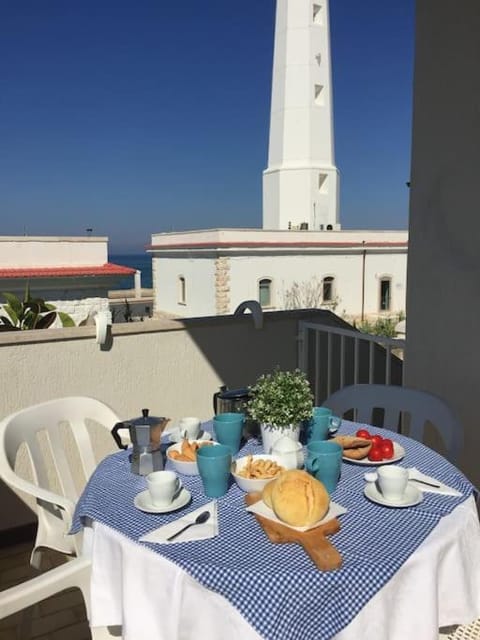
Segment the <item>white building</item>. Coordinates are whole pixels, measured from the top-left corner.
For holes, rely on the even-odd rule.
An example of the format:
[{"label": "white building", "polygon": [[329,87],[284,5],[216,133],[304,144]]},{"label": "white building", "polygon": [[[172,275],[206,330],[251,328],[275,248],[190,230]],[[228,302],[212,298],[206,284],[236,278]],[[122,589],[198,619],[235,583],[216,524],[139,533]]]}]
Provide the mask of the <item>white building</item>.
[{"label": "white building", "polygon": [[250,299],[258,300],[264,309],[282,309],[308,307],[327,307],[350,318],[397,314],[405,310],[407,246],[407,231],[340,231],[338,195],[339,179],[334,157],[333,117],[328,0],[318,3],[311,0],[277,0],[268,166],[263,175],[263,229],[224,229],[152,235],[154,310],[185,316],[201,316],[233,313],[240,302]]},{"label": "white building", "polygon": [[281,309],[299,307],[319,307],[330,308],[340,315],[359,317],[397,314],[405,309],[407,240],[407,231],[353,231],[308,232],[300,231],[271,231],[244,229],[219,229],[213,230],[153,234],[151,244],[155,309],[187,317],[233,313],[238,305],[245,300],[258,300],[264,309]]},{"label": "white building", "polygon": [[55,305],[56,308],[71,315],[77,324],[96,312],[109,309],[108,291],[116,287],[120,279],[135,276],[137,270],[108,262],[108,237],[89,237],[3,236],[0,240],[0,292],[11,292],[23,299],[27,283],[32,297],[38,297]]}]

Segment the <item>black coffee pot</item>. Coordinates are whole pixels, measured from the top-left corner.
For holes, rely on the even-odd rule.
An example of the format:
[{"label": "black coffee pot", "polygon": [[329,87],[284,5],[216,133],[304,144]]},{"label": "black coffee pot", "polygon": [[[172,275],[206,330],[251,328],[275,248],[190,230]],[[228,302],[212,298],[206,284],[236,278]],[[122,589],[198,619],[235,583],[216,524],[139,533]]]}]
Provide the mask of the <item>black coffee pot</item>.
[{"label": "black coffee pot", "polygon": [[[247,401],[251,398],[251,394],[248,388],[230,389],[224,385],[213,395],[213,406],[215,415],[223,413],[243,413],[247,414]],[[258,424],[246,417],[243,436],[246,440],[250,437],[257,437],[259,431]]]}]

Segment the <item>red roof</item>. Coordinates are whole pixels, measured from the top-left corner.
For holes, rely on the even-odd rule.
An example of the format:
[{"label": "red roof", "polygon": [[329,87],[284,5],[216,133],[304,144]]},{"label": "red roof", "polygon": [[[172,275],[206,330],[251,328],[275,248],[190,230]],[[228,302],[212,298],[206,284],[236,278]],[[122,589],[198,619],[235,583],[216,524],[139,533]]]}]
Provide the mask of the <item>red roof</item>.
[{"label": "red roof", "polygon": [[0,278],[50,278],[54,277],[67,278],[97,276],[130,276],[135,274],[136,270],[131,268],[110,263],[102,265],[74,267],[42,267],[20,268],[0,268]]}]

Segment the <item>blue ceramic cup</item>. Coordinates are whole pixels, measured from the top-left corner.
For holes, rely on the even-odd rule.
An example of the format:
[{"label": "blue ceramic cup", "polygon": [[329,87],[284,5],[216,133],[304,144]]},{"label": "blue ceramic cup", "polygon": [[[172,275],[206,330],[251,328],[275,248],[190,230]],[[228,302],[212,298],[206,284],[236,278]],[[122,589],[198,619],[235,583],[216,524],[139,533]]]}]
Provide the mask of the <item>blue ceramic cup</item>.
[{"label": "blue ceramic cup", "polygon": [[197,464],[200,476],[203,484],[205,495],[209,497],[218,497],[222,496],[227,492],[229,484],[232,456],[230,448],[224,445],[202,446],[197,452]]},{"label": "blue ceramic cup", "polygon": [[336,432],[341,424],[341,418],[332,415],[332,410],[326,407],[314,407],[312,418],[307,422],[306,427],[307,443],[318,441],[326,440],[330,434]]},{"label": "blue ceramic cup", "polygon": [[306,467],[307,471],[317,479],[323,483],[329,494],[335,490],[340,477],[343,449],[338,443],[330,441],[315,441],[307,444],[307,452]]},{"label": "blue ceramic cup", "polygon": [[245,415],[242,413],[235,413],[224,413],[218,414],[214,417],[213,422],[216,440],[220,443],[229,447],[233,456],[234,455],[239,452],[245,419]]}]

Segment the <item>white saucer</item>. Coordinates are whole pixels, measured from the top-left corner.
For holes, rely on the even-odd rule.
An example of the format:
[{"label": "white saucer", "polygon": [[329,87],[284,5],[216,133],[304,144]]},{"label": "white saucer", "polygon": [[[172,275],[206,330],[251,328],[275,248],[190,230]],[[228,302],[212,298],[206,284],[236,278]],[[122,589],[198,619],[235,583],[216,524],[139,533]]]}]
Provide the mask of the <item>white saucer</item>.
[{"label": "white saucer", "polygon": [[392,459],[385,459],[381,461],[370,461],[368,457],[359,460],[353,459],[343,456],[343,461],[350,463],[362,465],[377,466],[394,463],[402,459],[405,455],[405,449],[398,443],[394,442],[393,444],[394,450]]},{"label": "white saucer", "polygon": [[191,498],[190,492],[183,487],[178,497],[171,503],[165,506],[158,506],[153,504],[150,499],[150,495],[148,490],[145,490],[135,496],[134,501],[135,507],[145,512],[152,513],[167,513],[179,509],[187,504]]},{"label": "white saucer", "polygon": [[423,499],[423,494],[416,486],[408,484],[402,501],[396,502],[392,502],[385,499],[378,489],[375,482],[370,482],[365,485],[364,492],[365,496],[372,501],[384,506],[398,508],[413,506],[420,503]]}]

